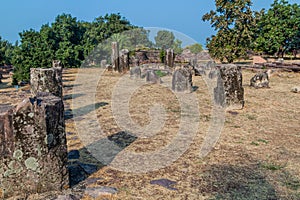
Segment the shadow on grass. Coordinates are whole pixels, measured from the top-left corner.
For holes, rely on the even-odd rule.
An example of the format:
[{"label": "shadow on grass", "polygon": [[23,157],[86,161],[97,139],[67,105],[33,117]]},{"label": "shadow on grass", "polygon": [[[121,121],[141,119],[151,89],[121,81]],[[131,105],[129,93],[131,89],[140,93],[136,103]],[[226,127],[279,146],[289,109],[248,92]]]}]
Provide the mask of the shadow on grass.
[{"label": "shadow on grass", "polygon": [[[70,186],[73,187],[77,185],[85,185],[84,181],[92,174],[96,172],[103,167],[111,163],[118,154],[138,138],[124,131],[122,131],[97,141],[85,147],[78,150],[73,150],[69,152],[68,157],[68,166],[69,174]],[[93,154],[90,153],[93,152]]]},{"label": "shadow on grass", "polygon": [[76,87],[81,85],[83,84],[72,84],[68,85],[65,85],[62,87],[67,88],[71,88]]},{"label": "shadow on grass", "polygon": [[85,95],[83,94],[67,94],[69,95],[64,95],[63,100],[67,100],[74,99]]},{"label": "shadow on grass", "polygon": [[203,177],[205,182],[207,182],[206,187],[201,187],[200,190],[201,193],[212,193],[216,196],[211,200],[274,200],[278,199],[276,192],[272,185],[267,181],[263,173],[259,170],[259,166],[254,165],[250,166],[219,165],[212,165],[208,170]]},{"label": "shadow on grass", "polygon": [[[69,109],[65,110],[64,119],[66,120],[73,119],[75,114],[76,119],[77,117],[80,118],[89,113],[101,107],[108,105],[108,103],[104,102],[99,102],[94,104],[93,104],[81,107],[82,108],[74,109],[75,110]],[[80,95],[82,94],[77,94]]]}]

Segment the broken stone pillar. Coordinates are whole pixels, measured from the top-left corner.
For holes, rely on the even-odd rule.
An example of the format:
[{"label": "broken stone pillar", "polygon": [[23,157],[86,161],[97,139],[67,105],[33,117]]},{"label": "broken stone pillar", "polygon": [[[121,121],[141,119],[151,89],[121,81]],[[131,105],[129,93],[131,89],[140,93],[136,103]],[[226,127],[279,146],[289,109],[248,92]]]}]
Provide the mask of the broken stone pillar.
[{"label": "broken stone pillar", "polygon": [[117,42],[112,42],[112,49],[111,60],[112,66],[115,71],[119,71],[119,47]]},{"label": "broken stone pillar", "polygon": [[154,70],[147,70],[146,73],[146,81],[147,83],[160,84],[162,82],[160,77],[156,74]]},{"label": "broken stone pillar", "polygon": [[60,68],[31,68],[30,75],[31,92],[33,96],[35,96],[40,92],[47,92],[59,97],[62,98],[63,92],[62,93],[63,88],[62,83],[62,69]]},{"label": "broken stone pillar", "polygon": [[141,78],[141,68],[138,66],[131,68],[130,71],[130,77],[133,78]]},{"label": "broken stone pillar", "polygon": [[68,187],[69,181],[67,167],[67,150],[64,119],[64,106],[61,98],[50,95],[26,99],[13,110],[8,107],[0,110],[0,171],[0,193],[4,193],[4,199],[13,196],[22,195],[26,195],[51,191],[57,191]]},{"label": "broken stone pillar", "polygon": [[179,68],[181,69],[177,69],[173,74],[172,81],[172,90],[176,92],[188,92],[188,93],[192,92],[193,87],[192,78],[192,73],[190,69],[186,68]]},{"label": "broken stone pillar", "polygon": [[105,60],[101,60],[100,66],[102,66],[100,67],[105,69],[107,65],[107,60],[103,59]]},{"label": "broken stone pillar", "polygon": [[250,86],[256,88],[269,88],[269,77],[271,72],[269,69],[268,71],[259,73],[252,77],[250,81]]},{"label": "broken stone pillar", "polygon": [[127,49],[122,49],[120,53],[119,62],[120,67],[119,68],[119,72],[121,72],[129,70],[129,50]]},{"label": "broken stone pillar", "polygon": [[215,103],[229,109],[242,109],[244,105],[244,89],[242,85],[242,76],[241,67],[231,64],[227,64],[229,65],[223,65],[219,67],[218,73],[217,86],[214,90],[214,95]]},{"label": "broken stone pillar", "polygon": [[166,61],[166,64],[167,66],[172,67],[174,66],[174,61],[175,55],[173,49],[170,48],[166,50],[166,59],[165,57]]},{"label": "broken stone pillar", "polygon": [[[12,127],[13,121],[12,123],[13,115],[13,107],[9,105],[0,105],[0,153],[1,157],[4,156],[12,156],[13,150],[14,152],[13,143],[14,138],[13,135],[13,131]],[[1,185],[1,180],[0,183]],[[1,168],[0,170],[1,172]],[[1,178],[1,174],[0,176]],[[0,189],[1,190],[1,186]]]}]

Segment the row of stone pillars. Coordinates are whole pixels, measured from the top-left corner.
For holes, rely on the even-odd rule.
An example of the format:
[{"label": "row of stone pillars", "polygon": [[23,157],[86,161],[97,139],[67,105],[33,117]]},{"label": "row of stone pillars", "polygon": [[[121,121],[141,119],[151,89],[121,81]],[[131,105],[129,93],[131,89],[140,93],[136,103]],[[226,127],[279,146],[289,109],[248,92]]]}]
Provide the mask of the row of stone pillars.
[{"label": "row of stone pillars", "polygon": [[[119,46],[118,42],[112,42],[112,51],[111,58],[112,68],[116,71],[120,72],[128,71],[130,67],[130,63],[129,50],[127,49],[121,49],[123,50],[119,51]],[[165,64],[170,67],[174,67],[175,57],[174,50],[172,49],[167,49],[165,52],[164,64]],[[134,65],[139,65],[139,61],[137,60],[138,61],[133,60]]]},{"label": "row of stone pillars", "polygon": [[119,46],[117,42],[112,42],[112,51],[111,58],[112,66],[114,70],[119,72],[121,73],[129,70],[129,51],[126,49],[121,49],[123,50],[119,51]]},{"label": "row of stone pillars", "polygon": [[60,66],[48,69],[31,69],[31,87],[32,97],[24,99],[20,104],[15,107],[7,105],[0,105],[0,198],[6,198],[18,195],[27,195],[44,192],[61,190],[69,186],[69,177],[67,167],[67,148],[64,117],[64,107],[62,97],[62,70]]}]

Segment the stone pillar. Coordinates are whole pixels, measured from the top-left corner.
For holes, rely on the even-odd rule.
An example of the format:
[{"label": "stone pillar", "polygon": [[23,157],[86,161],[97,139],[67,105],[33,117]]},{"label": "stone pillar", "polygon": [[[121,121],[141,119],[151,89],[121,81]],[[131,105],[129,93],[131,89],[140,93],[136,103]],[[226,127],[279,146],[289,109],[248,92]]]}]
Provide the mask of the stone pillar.
[{"label": "stone pillar", "polygon": [[129,50],[127,49],[122,49],[120,53],[119,62],[120,67],[119,68],[119,72],[121,72],[129,70]]},{"label": "stone pillar", "polygon": [[63,91],[62,80],[62,69],[58,67],[54,68],[31,68],[30,80],[31,88],[31,92],[33,96],[35,96],[40,92],[47,92],[59,97],[62,98],[63,94],[62,89]]},{"label": "stone pillar", "polygon": [[[67,187],[69,183],[67,167],[67,150],[64,117],[64,107],[61,98],[51,95],[26,99],[13,111],[7,108],[1,110],[0,119],[1,156],[0,159],[0,193],[3,192],[5,198],[18,195],[41,193],[51,191],[61,190]],[[8,150],[3,151],[4,148]]]},{"label": "stone pillar", "polygon": [[130,77],[133,78],[137,78],[135,79],[140,78],[141,78],[141,68],[138,66],[134,66],[136,67],[132,67],[130,70]]},{"label": "stone pillar", "polygon": [[174,65],[174,59],[175,57],[173,49],[170,48],[166,50],[166,65],[170,67],[173,67]]},{"label": "stone pillar", "polygon": [[156,74],[154,70],[147,70],[146,75],[146,81],[147,83],[160,84],[162,82],[160,77]]},{"label": "stone pillar", "polygon": [[242,109],[244,105],[244,89],[242,85],[242,76],[241,67],[231,64],[227,65],[224,65],[220,66],[218,76],[217,82],[217,86],[214,90],[214,95],[215,103],[219,104],[220,105],[229,109]]},{"label": "stone pillar", "polygon": [[112,42],[112,51],[111,58],[112,66],[115,71],[119,71],[119,47],[117,42]]},{"label": "stone pillar", "polygon": [[193,88],[192,77],[192,73],[190,69],[186,68],[179,68],[181,69],[177,69],[173,74],[172,79],[172,90],[176,92],[188,92],[188,93],[192,92]]},{"label": "stone pillar", "polygon": [[190,65],[194,67],[197,67],[197,58],[191,58],[189,62]]},{"label": "stone pillar", "polygon": [[269,88],[269,79],[271,71],[272,70],[269,70],[264,72],[258,73],[250,79],[250,86],[256,88]]},{"label": "stone pillar", "polygon": [[3,76],[1,70],[0,73],[0,83],[2,83]]},{"label": "stone pillar", "polygon": [[[8,105],[0,105],[0,154],[1,156],[0,157],[11,157],[13,154],[14,149],[13,144],[13,131],[12,127],[13,121],[12,123],[13,115],[13,107]],[[1,185],[1,180],[0,183]],[[1,168],[0,170],[1,172]],[[1,199],[1,195],[0,197]]]},{"label": "stone pillar", "polygon": [[105,69],[107,64],[107,60],[103,59],[105,60],[101,60],[101,64],[100,62],[101,68]]}]

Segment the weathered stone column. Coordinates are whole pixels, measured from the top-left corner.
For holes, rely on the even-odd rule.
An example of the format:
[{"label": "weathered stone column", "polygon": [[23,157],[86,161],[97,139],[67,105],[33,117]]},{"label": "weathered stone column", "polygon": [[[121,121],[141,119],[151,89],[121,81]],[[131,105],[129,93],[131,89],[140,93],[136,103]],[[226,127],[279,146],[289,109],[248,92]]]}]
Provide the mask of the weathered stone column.
[{"label": "weathered stone column", "polygon": [[0,83],[2,83],[3,76],[1,70],[0,73]]},{"label": "weathered stone column", "polygon": [[[1,157],[11,157],[14,150],[13,143],[13,131],[12,127],[13,113],[13,107],[8,105],[0,105],[0,153]],[[1,185],[1,180],[0,183]],[[1,168],[0,170],[1,172]]]},{"label": "weathered stone column", "polygon": [[216,103],[220,105],[229,109],[242,109],[244,105],[244,89],[242,85],[242,76],[241,67],[231,64],[227,64],[229,65],[222,65],[219,69],[218,77],[217,82],[217,86],[214,90],[214,95],[215,103]]},{"label": "weathered stone column", "polygon": [[101,65],[101,68],[105,69],[107,64],[107,60],[103,59],[105,60],[101,60],[100,67]]},{"label": "weathered stone column", "polygon": [[134,67],[133,66],[130,70],[130,77],[133,78],[137,78],[135,79],[140,78],[141,78],[141,68],[138,66]]},{"label": "weathered stone column", "polygon": [[129,50],[127,49],[122,49],[120,53],[119,62],[120,67],[119,68],[119,72],[121,72],[129,70]]},{"label": "weathered stone column", "polygon": [[25,99],[14,111],[10,108],[0,109],[0,136],[1,140],[0,147],[0,193],[4,193],[4,198],[19,195],[40,193],[61,190],[68,186],[67,156],[67,150],[64,119],[64,108],[61,98],[51,95],[42,96],[35,98]]},{"label": "weathered stone column", "polygon": [[146,75],[146,81],[147,83],[158,84],[162,83],[161,78],[156,74],[154,70],[147,70]]},{"label": "weathered stone column", "polygon": [[188,93],[192,92],[192,85],[193,87],[192,78],[192,73],[190,69],[186,68],[179,68],[181,69],[177,69],[173,74],[172,81],[172,90],[176,92],[188,92]]},{"label": "weathered stone column", "polygon": [[62,68],[58,67],[54,67],[56,68],[31,68],[30,80],[31,88],[31,92],[33,96],[35,96],[40,92],[48,92],[54,95],[55,96],[62,98],[63,94],[62,89],[63,91],[62,80]]},{"label": "weathered stone column", "polygon": [[166,50],[166,64],[167,66],[172,67],[174,66],[174,59],[175,57],[173,49],[170,49],[170,48]]},{"label": "weathered stone column", "polygon": [[111,58],[112,66],[115,71],[119,71],[119,47],[117,42],[112,42],[112,51]]}]

